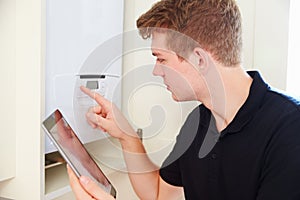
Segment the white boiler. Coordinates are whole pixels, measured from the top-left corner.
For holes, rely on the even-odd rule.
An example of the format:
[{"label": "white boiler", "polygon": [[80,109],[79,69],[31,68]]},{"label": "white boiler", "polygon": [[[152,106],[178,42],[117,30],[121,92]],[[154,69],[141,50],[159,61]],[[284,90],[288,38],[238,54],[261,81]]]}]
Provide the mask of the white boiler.
[{"label": "white boiler", "polygon": [[[59,108],[66,117],[68,121],[83,143],[90,142],[107,136],[99,130],[94,130],[89,127],[85,119],[85,113],[89,107],[95,105],[95,102],[82,93],[79,89],[81,84],[101,94],[112,101],[120,108],[121,102],[122,45],[123,19],[123,1],[117,0],[46,0],[46,61],[45,106],[46,118],[54,109]],[[45,153],[57,151],[48,138],[46,138]]]}]

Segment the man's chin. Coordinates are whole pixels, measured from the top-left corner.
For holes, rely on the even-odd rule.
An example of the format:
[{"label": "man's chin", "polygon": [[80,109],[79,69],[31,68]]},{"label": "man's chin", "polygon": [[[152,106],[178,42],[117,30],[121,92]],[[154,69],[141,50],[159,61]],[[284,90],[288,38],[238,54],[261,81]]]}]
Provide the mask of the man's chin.
[{"label": "man's chin", "polygon": [[179,99],[181,98],[177,98],[179,97],[177,96],[172,93],[172,99],[177,102],[183,101]]},{"label": "man's chin", "polygon": [[173,94],[175,93],[172,93],[172,99],[177,102],[181,102],[194,101],[197,99],[195,98],[196,99],[191,99],[183,97],[184,96],[180,97]]}]

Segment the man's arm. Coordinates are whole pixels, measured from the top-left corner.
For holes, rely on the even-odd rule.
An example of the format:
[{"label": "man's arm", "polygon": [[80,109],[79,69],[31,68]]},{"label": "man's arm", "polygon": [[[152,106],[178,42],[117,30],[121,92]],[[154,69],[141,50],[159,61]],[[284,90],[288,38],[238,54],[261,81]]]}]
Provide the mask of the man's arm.
[{"label": "man's arm", "polygon": [[142,199],[175,199],[179,199],[183,197],[183,188],[174,186],[167,183],[160,177],[159,172],[159,168],[151,162],[146,152],[142,143],[138,137],[130,137],[125,140],[120,140],[123,150],[124,157],[127,165],[127,168],[132,185],[137,195]]}]

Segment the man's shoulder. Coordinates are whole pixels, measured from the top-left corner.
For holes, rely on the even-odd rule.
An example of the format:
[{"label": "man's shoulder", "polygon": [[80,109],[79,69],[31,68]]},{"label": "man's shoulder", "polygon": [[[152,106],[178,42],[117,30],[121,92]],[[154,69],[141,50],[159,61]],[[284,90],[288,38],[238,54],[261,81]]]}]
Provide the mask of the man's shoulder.
[{"label": "man's shoulder", "polygon": [[279,144],[285,144],[289,143],[294,145],[295,143],[300,144],[300,136],[299,132],[300,128],[300,103],[299,99],[295,98],[284,92],[277,90],[272,89],[267,92],[264,103],[262,106],[262,111],[259,113],[263,113],[263,116],[260,117],[262,121],[267,122],[265,127],[270,127],[270,132],[272,132],[272,142]]},{"label": "man's shoulder", "polygon": [[273,89],[268,90],[265,97],[265,101],[263,106],[269,107],[269,109],[273,109],[278,112],[281,116],[284,115],[292,115],[292,116],[296,115],[300,115],[300,99],[292,96],[287,93],[286,92],[275,89],[271,88]]}]

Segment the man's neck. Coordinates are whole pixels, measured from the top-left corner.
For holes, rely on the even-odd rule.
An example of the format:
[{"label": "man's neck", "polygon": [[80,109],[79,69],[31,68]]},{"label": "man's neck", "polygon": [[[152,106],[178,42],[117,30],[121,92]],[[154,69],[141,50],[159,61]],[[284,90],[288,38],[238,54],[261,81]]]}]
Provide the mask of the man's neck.
[{"label": "man's neck", "polygon": [[252,79],[240,66],[232,67],[216,66],[217,73],[213,73],[218,75],[218,77],[212,77],[208,78],[210,82],[210,89],[209,87],[210,94],[207,102],[203,102],[211,111],[216,121],[217,128],[220,132],[226,128],[234,118],[239,110],[245,102],[249,95],[250,88],[252,83]]}]

